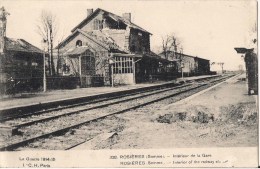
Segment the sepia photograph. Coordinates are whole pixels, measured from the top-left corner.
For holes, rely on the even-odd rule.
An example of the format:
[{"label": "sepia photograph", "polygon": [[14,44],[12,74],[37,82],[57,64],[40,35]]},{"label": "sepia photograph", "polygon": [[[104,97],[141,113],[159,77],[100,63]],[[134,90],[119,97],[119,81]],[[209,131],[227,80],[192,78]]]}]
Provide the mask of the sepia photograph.
[{"label": "sepia photograph", "polygon": [[259,167],[259,161],[258,64],[258,42],[257,1],[253,0],[172,0],[139,0],[127,1],[111,0],[107,1],[97,0],[43,0],[16,0],[12,1],[2,0],[0,4],[0,167],[44,167],[173,167]]}]

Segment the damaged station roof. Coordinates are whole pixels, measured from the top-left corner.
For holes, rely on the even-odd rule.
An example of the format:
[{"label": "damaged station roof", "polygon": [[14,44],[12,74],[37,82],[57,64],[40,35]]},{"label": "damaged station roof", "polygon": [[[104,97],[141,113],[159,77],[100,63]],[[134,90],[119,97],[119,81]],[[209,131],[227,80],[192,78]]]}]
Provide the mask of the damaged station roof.
[{"label": "damaged station roof", "polygon": [[40,53],[45,53],[43,52],[45,51],[41,50],[28,42],[23,39],[16,39],[5,37],[5,43],[4,41],[5,45],[5,47],[4,45],[6,51],[16,51],[23,52]]},{"label": "damaged station roof", "polygon": [[[139,26],[124,18],[107,11],[99,8],[96,9],[96,10],[87,17],[75,27],[71,30],[72,33],[63,41],[56,47],[56,49],[60,48],[70,41],[79,34],[83,35],[94,43],[96,43],[99,47],[109,51],[109,52],[126,54],[130,54],[130,52],[125,49],[124,49],[118,45],[115,41],[109,34],[102,30],[83,31],[82,28],[92,20],[95,16],[101,12],[102,13],[108,17],[114,20],[118,23],[121,23],[128,27],[142,31],[147,33],[151,35],[152,34]],[[94,51],[99,49],[93,49]]]},{"label": "damaged station roof", "polygon": [[[58,51],[64,55],[79,55],[81,51],[82,53],[86,52],[87,48],[95,52],[95,51],[104,50],[104,49],[117,55],[123,56],[127,56],[131,57],[132,56],[141,58],[143,57],[157,60],[165,63],[172,62],[168,60],[163,58],[151,51],[141,52],[132,52],[129,50],[124,48],[117,43],[106,29],[88,30],[89,31],[84,30],[84,26],[88,24],[92,20],[99,14],[105,15],[105,17],[113,20],[121,26],[120,28],[113,28],[109,30],[116,30],[120,31],[121,29],[124,30],[126,26],[127,27],[131,29],[135,29],[148,34],[148,35],[152,35],[151,33],[137,25],[131,22],[131,19],[127,19],[102,9],[98,8],[95,11],[90,14],[81,22],[71,30],[72,33],[63,41],[56,47],[56,49],[60,49],[62,50]],[[70,49],[62,49],[65,45],[71,41],[77,36],[80,35],[78,34],[82,35],[92,42],[98,45],[94,48],[87,44],[83,44],[86,46],[78,47],[70,47]],[[80,49],[75,49],[75,48],[79,48]]]},{"label": "damaged station roof", "polygon": [[[67,42],[71,40],[76,36],[79,34],[81,34],[90,40],[94,43],[98,44],[99,48],[102,48],[107,50],[111,52],[120,53],[125,53],[125,54],[129,53],[129,52],[121,48],[117,45],[113,39],[113,38],[108,35],[104,34],[101,30],[96,30],[87,32],[80,30],[82,29],[77,29],[62,42],[56,47],[56,49],[60,48],[62,46]],[[89,45],[88,47],[94,51],[98,50],[97,49],[91,48]]]},{"label": "damaged station roof", "polygon": [[123,23],[131,28],[140,30],[144,32],[148,33],[152,35],[151,33],[137,25],[128,20],[127,20],[122,17],[107,11],[100,8],[97,8],[91,15],[84,19],[84,20],[71,30],[71,32],[73,32],[77,29],[80,29],[91,20],[94,16],[100,12],[103,12],[112,19],[113,19],[118,22],[122,22]]}]

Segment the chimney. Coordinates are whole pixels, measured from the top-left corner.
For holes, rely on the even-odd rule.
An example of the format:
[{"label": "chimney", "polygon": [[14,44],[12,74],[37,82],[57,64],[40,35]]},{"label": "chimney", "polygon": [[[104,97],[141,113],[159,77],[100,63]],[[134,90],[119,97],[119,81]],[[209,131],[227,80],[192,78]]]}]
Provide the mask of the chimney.
[{"label": "chimney", "polygon": [[124,19],[125,19],[131,22],[131,13],[123,13],[123,15],[122,15]]},{"label": "chimney", "polygon": [[4,8],[3,6],[1,9],[0,7],[0,53],[3,53],[5,46],[6,28],[7,18],[8,15],[10,15]]},{"label": "chimney", "polygon": [[89,9],[87,9],[87,17],[90,16],[93,12],[93,8]]}]

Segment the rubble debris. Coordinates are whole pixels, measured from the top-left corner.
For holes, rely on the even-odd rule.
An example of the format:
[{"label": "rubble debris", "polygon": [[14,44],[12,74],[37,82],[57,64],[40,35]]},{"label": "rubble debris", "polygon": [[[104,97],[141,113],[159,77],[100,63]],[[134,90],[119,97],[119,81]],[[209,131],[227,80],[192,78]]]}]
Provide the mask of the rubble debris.
[{"label": "rubble debris", "polygon": [[18,128],[10,126],[2,125],[0,125],[0,134],[1,136],[5,136],[9,137],[20,134],[20,131],[19,133]]},{"label": "rubble debris", "polygon": [[257,112],[256,108],[255,103],[252,103],[248,102],[246,103],[240,103],[236,105],[228,105],[230,106],[221,107],[221,113],[220,117],[222,121],[233,122],[239,122],[256,123],[257,119]]},{"label": "rubble debris", "polygon": [[95,149],[101,146],[102,148],[102,145],[107,145],[114,144],[114,143],[117,139],[118,138],[118,134],[116,132],[112,132],[110,133],[104,133],[100,134],[92,139],[88,141],[84,142],[84,143],[72,148],[71,150],[82,150],[91,149],[95,148]]},{"label": "rubble debris", "polygon": [[210,121],[214,121],[214,115],[210,113],[206,113],[202,111],[197,111],[199,112],[188,112],[190,113],[184,112],[177,112],[170,114],[159,115],[159,116],[156,120],[157,122],[162,123],[166,123],[171,124],[172,122],[185,121],[191,121],[195,123],[209,123]]},{"label": "rubble debris", "polygon": [[158,121],[156,122],[162,123],[166,123],[171,124],[173,121],[173,114],[166,114],[164,115],[159,115],[159,116],[156,120]]}]

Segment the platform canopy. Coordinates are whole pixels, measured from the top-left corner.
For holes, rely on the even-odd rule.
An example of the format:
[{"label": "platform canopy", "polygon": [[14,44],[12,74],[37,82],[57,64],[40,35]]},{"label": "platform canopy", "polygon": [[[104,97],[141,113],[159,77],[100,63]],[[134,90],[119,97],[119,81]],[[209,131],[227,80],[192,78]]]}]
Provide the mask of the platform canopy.
[{"label": "platform canopy", "polygon": [[113,56],[124,57],[134,57],[141,58],[142,56],[143,55],[133,54],[117,53],[113,53],[112,56],[115,57]]},{"label": "platform canopy", "polygon": [[255,49],[253,48],[249,49],[245,48],[241,48],[243,47],[239,48],[234,48],[238,54],[243,54],[249,52],[251,52]]}]

